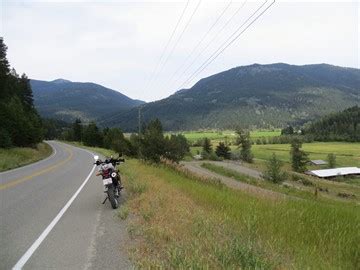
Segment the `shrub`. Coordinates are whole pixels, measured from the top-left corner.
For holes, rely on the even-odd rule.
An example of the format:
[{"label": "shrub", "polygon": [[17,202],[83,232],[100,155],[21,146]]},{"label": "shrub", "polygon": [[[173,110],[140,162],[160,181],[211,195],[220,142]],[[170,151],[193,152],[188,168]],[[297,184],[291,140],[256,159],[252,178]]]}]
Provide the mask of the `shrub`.
[{"label": "shrub", "polygon": [[280,183],[284,181],[286,176],[284,172],[282,172],[281,168],[283,164],[282,163],[276,156],[274,152],[271,157],[267,164],[267,168],[264,174],[264,179],[265,179],[274,183]]},{"label": "shrub", "polygon": [[329,168],[335,168],[336,166],[336,155],[332,153],[331,153],[327,155],[328,164]]}]

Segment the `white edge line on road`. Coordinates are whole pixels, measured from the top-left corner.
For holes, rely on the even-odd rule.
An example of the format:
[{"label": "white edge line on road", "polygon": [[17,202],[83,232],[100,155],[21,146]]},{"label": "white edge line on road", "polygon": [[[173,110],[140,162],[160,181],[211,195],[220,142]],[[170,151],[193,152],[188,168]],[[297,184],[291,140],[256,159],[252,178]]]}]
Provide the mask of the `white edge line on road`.
[{"label": "white edge line on road", "polygon": [[94,171],[96,167],[96,165],[94,165],[91,171],[85,180],[78,189],[68,202],[66,204],[52,221],[47,227],[41,234],[38,238],[25,253],[16,264],[12,269],[15,270],[22,269],[22,268],[30,258],[44,240],[58,222],[67,210],[71,205],[83,188],[90,178]]}]

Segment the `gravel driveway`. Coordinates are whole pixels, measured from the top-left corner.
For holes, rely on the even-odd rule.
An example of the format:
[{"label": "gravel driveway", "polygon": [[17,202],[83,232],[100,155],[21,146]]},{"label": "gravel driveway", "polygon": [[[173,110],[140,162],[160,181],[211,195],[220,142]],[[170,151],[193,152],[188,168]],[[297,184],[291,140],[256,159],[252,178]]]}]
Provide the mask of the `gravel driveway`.
[{"label": "gravel driveway", "polygon": [[261,180],[261,173],[255,170],[250,169],[240,165],[240,164],[229,162],[205,161],[192,161],[190,162],[180,162],[184,167],[193,173],[199,175],[217,179],[227,186],[234,189],[241,190],[251,193],[259,197],[264,197],[274,199],[284,199],[288,197],[283,194],[252,185],[238,181],[232,178],[221,175],[213,172],[200,166],[204,163],[210,163],[237,171],[238,172],[254,177]]}]

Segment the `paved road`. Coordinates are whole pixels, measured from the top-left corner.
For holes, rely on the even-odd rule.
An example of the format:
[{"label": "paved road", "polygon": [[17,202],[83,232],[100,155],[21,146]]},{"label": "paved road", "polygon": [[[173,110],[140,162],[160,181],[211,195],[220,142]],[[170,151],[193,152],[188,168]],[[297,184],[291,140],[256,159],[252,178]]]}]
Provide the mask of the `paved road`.
[{"label": "paved road", "polygon": [[[57,142],[52,141],[48,143],[55,149],[53,155],[42,161],[17,169],[6,172],[0,173],[0,269],[11,269],[25,258],[24,254],[28,251],[29,258],[24,265],[23,269],[126,269],[131,268],[127,255],[125,243],[127,242],[125,225],[116,215],[116,211],[112,210],[109,203],[101,204],[104,198],[103,189],[100,179],[91,172],[93,168],[93,155],[85,150]],[[68,208],[37,248],[33,248],[41,239],[45,230],[54,220],[88,177],[89,179]]]}]

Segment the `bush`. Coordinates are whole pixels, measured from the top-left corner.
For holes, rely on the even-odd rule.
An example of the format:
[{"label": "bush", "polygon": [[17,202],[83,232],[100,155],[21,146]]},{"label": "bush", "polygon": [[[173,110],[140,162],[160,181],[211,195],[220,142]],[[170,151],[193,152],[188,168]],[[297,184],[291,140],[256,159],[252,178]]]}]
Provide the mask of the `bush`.
[{"label": "bush", "polygon": [[214,152],[211,152],[209,153],[205,151],[202,151],[201,156],[202,156],[204,160],[220,161],[224,160],[223,159],[223,158],[218,157]]},{"label": "bush", "polygon": [[265,179],[274,183],[280,183],[284,181],[286,177],[285,173],[281,170],[282,165],[283,165],[281,161],[276,157],[275,153],[274,152],[272,156],[270,159],[267,164],[267,168],[264,174],[264,179]]},{"label": "bush", "polygon": [[331,153],[327,155],[328,164],[329,168],[335,168],[336,166],[336,155],[332,153]]}]

